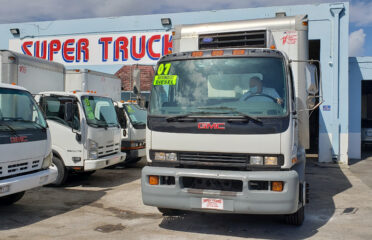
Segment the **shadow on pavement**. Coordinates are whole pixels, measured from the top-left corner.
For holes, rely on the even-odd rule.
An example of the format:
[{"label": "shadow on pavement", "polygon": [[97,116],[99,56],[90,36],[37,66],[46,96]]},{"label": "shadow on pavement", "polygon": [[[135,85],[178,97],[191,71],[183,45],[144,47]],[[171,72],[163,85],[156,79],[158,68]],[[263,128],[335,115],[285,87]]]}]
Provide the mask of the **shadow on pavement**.
[{"label": "shadow on pavement", "polygon": [[243,237],[273,239],[303,239],[308,238],[317,233],[319,228],[323,226],[328,222],[335,212],[335,205],[332,197],[352,186],[337,164],[332,164],[322,165],[317,163],[317,159],[308,159],[307,163],[306,176],[310,186],[310,202],[306,207],[306,215],[304,224],[299,227],[292,226],[284,224],[282,216],[268,215],[245,215],[186,212],[178,216],[174,216],[164,217],[160,225],[161,228],[177,231],[221,235],[231,237]]}]

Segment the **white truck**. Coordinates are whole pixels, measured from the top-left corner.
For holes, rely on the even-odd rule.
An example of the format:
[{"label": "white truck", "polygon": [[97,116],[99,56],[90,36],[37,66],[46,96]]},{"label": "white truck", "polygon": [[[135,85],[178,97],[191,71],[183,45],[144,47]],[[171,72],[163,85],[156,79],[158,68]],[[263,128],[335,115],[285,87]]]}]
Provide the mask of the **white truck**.
[{"label": "white truck", "polygon": [[51,62],[33,57],[9,51],[3,51],[1,54],[3,58],[14,60],[6,65],[2,65],[2,71],[10,76],[14,76],[11,80],[16,84],[22,86],[29,90],[34,95],[36,100],[44,112],[49,126],[52,142],[53,160],[52,160],[58,171],[58,176],[54,183],[56,185],[60,185],[64,183],[70,171],[88,174],[93,173],[96,169],[100,169],[124,161],[126,155],[120,152],[120,129],[112,100],[107,97],[102,97],[96,94],[85,92],[80,92],[79,88],[74,91],[65,91],[65,69],[62,64]]},{"label": "white truck", "polygon": [[109,97],[114,101],[115,107],[118,117],[119,123],[121,127],[121,151],[126,153],[126,158],[125,163],[133,163],[141,159],[145,154],[146,112],[137,105],[133,103],[125,103],[121,102],[121,80],[114,75],[85,69],[72,69],[66,71],[66,91],[72,91],[78,89],[84,92],[93,90],[99,95]]},{"label": "white truck", "polygon": [[314,99],[318,97],[316,68],[308,60],[308,22],[306,16],[294,16],[242,21],[176,26],[173,36],[173,53],[163,57],[158,63],[149,105],[146,146],[148,166],[142,169],[142,197],[145,205],[156,206],[163,213],[170,213],[174,209],[216,212],[256,214],[283,214],[288,224],[301,225],[304,219],[304,208],[308,199],[305,175],[305,150],[309,145],[309,128],[308,109],[316,107]]},{"label": "white truck", "polygon": [[[0,75],[1,79],[0,88],[0,189],[0,205],[9,205],[21,199],[25,192],[27,190],[48,184],[54,182],[57,177],[57,171],[56,167],[52,166],[52,159],[51,138],[49,128],[43,115],[33,97],[25,88],[4,83],[13,83],[15,76],[7,73],[7,65],[14,63],[15,59],[6,57],[1,51],[0,58]],[[31,77],[26,80],[32,80]]]}]

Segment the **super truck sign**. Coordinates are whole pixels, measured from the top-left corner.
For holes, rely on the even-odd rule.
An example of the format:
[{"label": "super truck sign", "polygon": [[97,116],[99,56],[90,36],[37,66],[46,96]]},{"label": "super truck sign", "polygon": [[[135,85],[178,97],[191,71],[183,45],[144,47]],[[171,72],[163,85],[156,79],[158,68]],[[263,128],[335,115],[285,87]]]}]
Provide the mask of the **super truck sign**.
[{"label": "super truck sign", "polygon": [[160,57],[171,52],[172,48],[172,38],[171,34],[159,32],[143,33],[124,34],[102,35],[70,36],[58,37],[21,39],[13,39],[9,41],[9,49],[15,51],[40,58],[61,63],[67,65],[87,65],[118,64],[155,64]]}]

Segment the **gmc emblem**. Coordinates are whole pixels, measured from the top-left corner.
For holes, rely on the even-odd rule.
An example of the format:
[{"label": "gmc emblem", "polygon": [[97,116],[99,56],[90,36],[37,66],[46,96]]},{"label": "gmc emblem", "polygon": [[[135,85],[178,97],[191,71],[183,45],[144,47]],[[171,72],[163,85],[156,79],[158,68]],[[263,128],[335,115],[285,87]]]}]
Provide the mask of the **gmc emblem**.
[{"label": "gmc emblem", "polygon": [[27,142],[28,142],[27,136],[18,136],[16,137],[10,137],[10,142],[12,143]]},{"label": "gmc emblem", "polygon": [[225,123],[219,123],[203,122],[199,122],[198,125],[198,129],[210,129],[225,130]]}]

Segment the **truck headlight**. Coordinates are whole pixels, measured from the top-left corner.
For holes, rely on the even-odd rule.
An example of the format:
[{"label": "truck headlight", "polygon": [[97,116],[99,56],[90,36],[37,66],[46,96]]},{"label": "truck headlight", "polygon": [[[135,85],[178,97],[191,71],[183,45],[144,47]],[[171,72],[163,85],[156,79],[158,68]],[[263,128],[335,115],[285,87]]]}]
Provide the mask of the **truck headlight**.
[{"label": "truck headlight", "polygon": [[178,160],[177,155],[176,153],[172,152],[168,153],[164,152],[155,152],[154,156],[154,160],[161,161],[176,161]]},{"label": "truck headlight", "polygon": [[51,150],[51,152],[43,159],[42,168],[43,169],[47,169],[51,166],[52,162],[53,155]]},{"label": "truck headlight", "polygon": [[91,139],[88,139],[88,158],[91,159],[97,159],[98,157],[98,143]]},{"label": "truck headlight", "polygon": [[263,165],[263,157],[261,156],[251,156],[250,159],[250,165]]},{"label": "truck headlight", "polygon": [[278,158],[273,156],[265,156],[264,161],[264,165],[278,165]]}]

